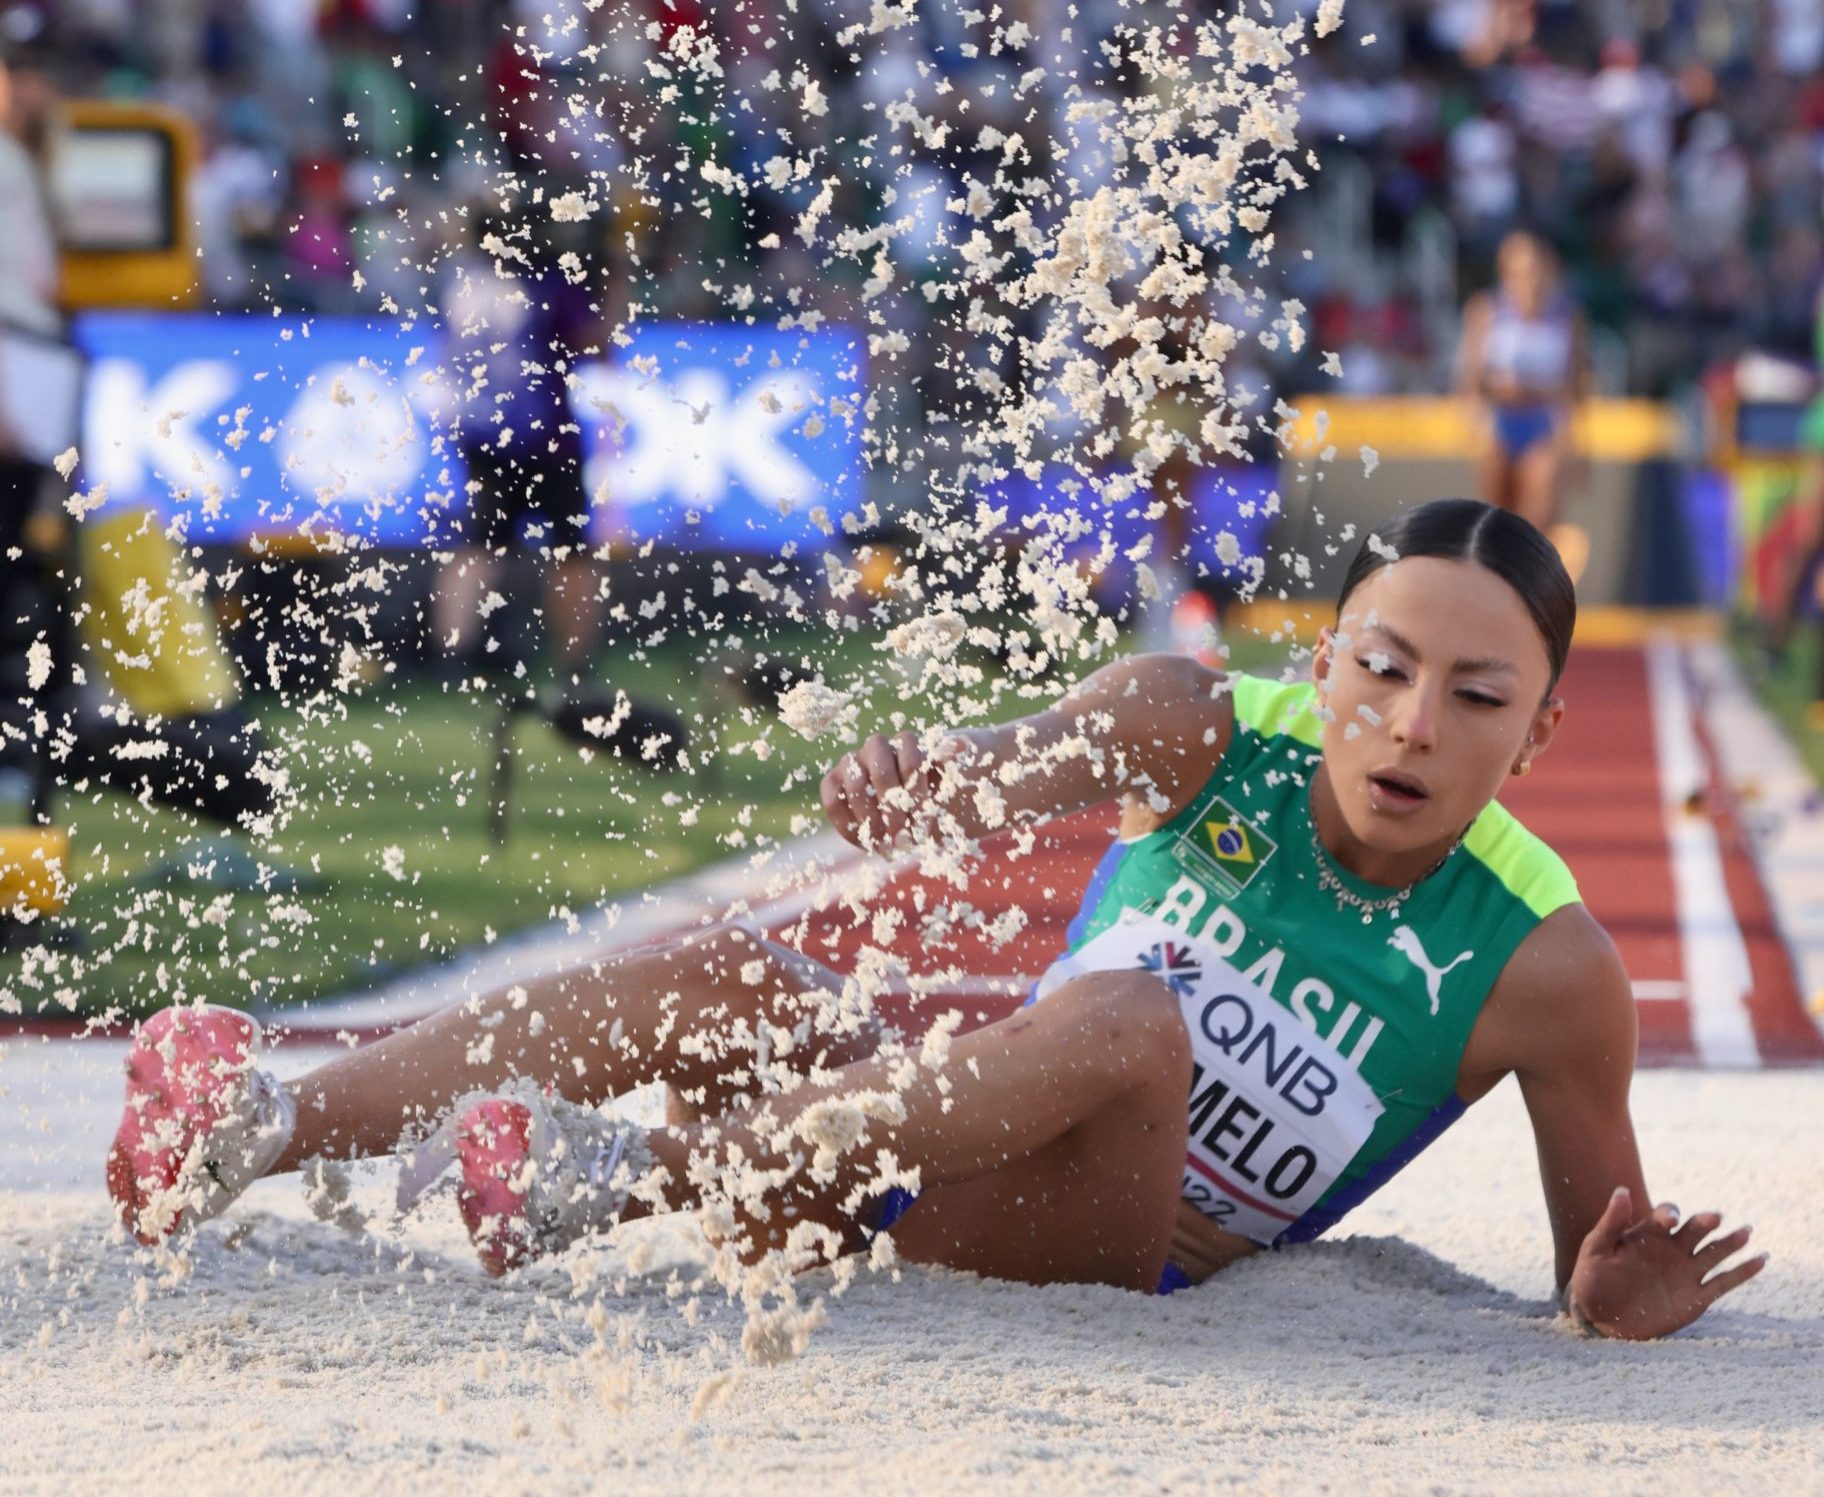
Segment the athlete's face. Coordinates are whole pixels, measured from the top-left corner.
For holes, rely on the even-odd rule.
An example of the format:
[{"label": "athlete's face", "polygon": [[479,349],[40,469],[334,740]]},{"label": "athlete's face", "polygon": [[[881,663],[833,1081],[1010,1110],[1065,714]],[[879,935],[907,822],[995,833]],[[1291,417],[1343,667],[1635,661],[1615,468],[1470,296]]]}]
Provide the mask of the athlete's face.
[{"label": "athlete's face", "polygon": [[1546,698],[1550,669],[1544,641],[1520,597],[1495,574],[1471,562],[1413,556],[1385,566],[1356,589],[1335,629],[1324,631],[1313,668],[1321,700],[1331,711],[1324,730],[1324,761],[1335,798],[1352,836],[1377,851],[1391,854],[1427,848],[1459,835],[1515,772],[1522,772],[1547,747],[1563,713],[1561,701]]},{"label": "athlete's face", "polygon": [[1542,307],[1550,284],[1550,263],[1542,246],[1528,235],[1514,235],[1501,246],[1498,258],[1498,269],[1503,288],[1522,313],[1529,316],[1537,315]]}]

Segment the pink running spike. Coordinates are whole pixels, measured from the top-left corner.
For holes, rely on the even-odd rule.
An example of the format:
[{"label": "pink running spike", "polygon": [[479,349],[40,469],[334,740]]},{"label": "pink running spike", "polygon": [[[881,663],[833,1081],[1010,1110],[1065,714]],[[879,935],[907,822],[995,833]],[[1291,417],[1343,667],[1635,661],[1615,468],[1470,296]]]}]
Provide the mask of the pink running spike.
[{"label": "pink running spike", "polygon": [[487,1274],[499,1278],[532,1255],[526,1218],[527,1202],[526,1164],[531,1152],[531,1114],[526,1104],[500,1097],[480,1103],[464,1113],[457,1128],[456,1145],[462,1181],[457,1194],[458,1207]]},{"label": "pink running spike", "polygon": [[182,1211],[156,1205],[155,1198],[169,1195],[195,1140],[220,1123],[229,1104],[228,1095],[247,1073],[259,1046],[259,1027],[247,1014],[219,1007],[173,1007],[153,1015],[141,1028],[127,1057],[126,1106],[105,1166],[108,1188],[118,1215],[139,1241],[150,1246],[170,1236],[180,1224]]}]

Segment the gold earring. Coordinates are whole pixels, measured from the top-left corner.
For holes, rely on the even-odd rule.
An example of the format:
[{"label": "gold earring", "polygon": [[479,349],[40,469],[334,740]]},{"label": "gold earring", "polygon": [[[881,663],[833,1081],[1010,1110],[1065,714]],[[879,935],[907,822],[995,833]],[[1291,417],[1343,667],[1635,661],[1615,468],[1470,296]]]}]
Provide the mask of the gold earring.
[{"label": "gold earring", "polygon": [[1526,760],[1519,763],[1514,766],[1511,772],[1514,776],[1523,776],[1530,772],[1531,765],[1530,760]]}]

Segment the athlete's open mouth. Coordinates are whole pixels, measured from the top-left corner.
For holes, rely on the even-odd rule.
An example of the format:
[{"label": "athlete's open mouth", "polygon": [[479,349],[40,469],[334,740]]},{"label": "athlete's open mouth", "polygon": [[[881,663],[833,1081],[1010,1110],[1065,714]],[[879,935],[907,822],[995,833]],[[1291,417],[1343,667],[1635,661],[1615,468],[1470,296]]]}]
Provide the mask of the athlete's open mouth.
[{"label": "athlete's open mouth", "polygon": [[1429,791],[1424,782],[1415,776],[1392,770],[1372,772],[1368,777],[1370,783],[1396,804],[1416,804],[1429,798]]}]

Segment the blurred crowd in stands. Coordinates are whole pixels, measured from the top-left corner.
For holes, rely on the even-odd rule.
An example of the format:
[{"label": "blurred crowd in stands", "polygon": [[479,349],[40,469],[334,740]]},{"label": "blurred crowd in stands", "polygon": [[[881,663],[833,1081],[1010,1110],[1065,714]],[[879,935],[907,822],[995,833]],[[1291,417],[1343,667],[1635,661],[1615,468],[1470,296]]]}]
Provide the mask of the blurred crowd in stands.
[{"label": "blurred crowd in stands", "polygon": [[[662,164],[687,145],[760,179],[786,122],[800,148],[820,141],[881,213],[930,202],[929,233],[900,252],[942,264],[941,203],[979,162],[968,148],[862,163],[844,144],[881,131],[878,106],[911,93],[924,112],[947,117],[1023,131],[1037,171],[1093,172],[1091,162],[1047,160],[1065,69],[1053,68],[1038,120],[1012,89],[1028,58],[964,54],[960,4],[921,3],[919,25],[872,40],[869,66],[855,69],[835,33],[869,14],[872,0],[723,3],[692,0],[380,0],[0,0],[0,42],[69,94],[167,100],[199,122],[206,152],[195,190],[207,299],[216,306],[354,310],[425,302],[423,265],[443,250],[455,203],[479,203],[501,164],[539,175],[547,193],[637,153]],[[1557,247],[1590,321],[1597,388],[1658,396],[1686,385],[1710,362],[1750,345],[1805,355],[1824,257],[1824,0],[1348,0],[1345,27],[1305,58],[1304,131],[1325,167],[1280,220],[1280,266],[1316,322],[1302,359],[1340,349],[1346,388],[1366,392],[1445,388],[1460,305],[1489,279],[1495,245],[1511,227],[1530,225]],[[609,287],[661,316],[714,317],[760,236],[781,235],[768,275],[812,285],[831,321],[854,312],[862,268],[848,282],[793,251],[792,228],[815,181],[663,213],[673,189],[624,177],[616,211],[579,226]],[[687,23],[721,36],[729,89],[753,108],[658,107],[641,66],[649,24],[662,34]],[[1066,0],[1000,0],[1003,16],[1032,26],[1035,53],[1055,51],[1066,27],[1079,59],[1153,7]],[[780,58],[821,78],[828,113],[801,117],[797,91],[759,86]],[[1261,371],[1283,389],[1316,377],[1294,362]],[[1130,68],[1112,86],[1140,86]]]}]

